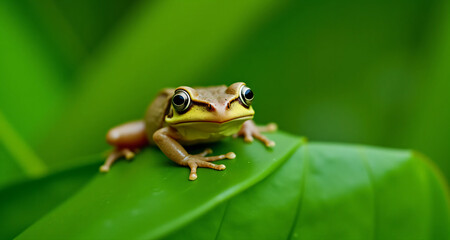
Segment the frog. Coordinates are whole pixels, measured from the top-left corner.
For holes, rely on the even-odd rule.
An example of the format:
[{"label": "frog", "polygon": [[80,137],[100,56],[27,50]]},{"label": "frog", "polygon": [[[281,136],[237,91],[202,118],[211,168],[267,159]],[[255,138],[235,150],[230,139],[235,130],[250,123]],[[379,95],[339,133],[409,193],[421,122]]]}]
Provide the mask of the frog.
[{"label": "frog", "polygon": [[223,164],[215,164],[211,162],[224,159],[235,159],[237,155],[233,152],[214,156],[207,156],[213,152],[210,148],[206,148],[203,152],[195,154],[189,154],[185,147],[198,144],[205,144],[219,141],[227,137],[244,137],[244,142],[251,143],[256,139],[262,142],[266,147],[271,148],[275,147],[275,142],[264,136],[262,132],[272,132],[277,130],[277,126],[274,122],[258,127],[253,120],[255,112],[252,105],[254,98],[254,92],[243,82],[237,82],[228,86],[224,85],[192,88],[187,86],[181,86],[177,88],[167,88],[160,91],[148,107],[143,119],[128,122],[112,128],[106,133],[106,140],[113,148],[100,168],[100,172],[108,172],[114,162],[123,157],[130,161],[143,148],[149,146],[156,146],[171,160],[177,164],[190,168],[189,180],[197,180],[197,168],[210,168],[216,170],[223,170],[227,167]]}]

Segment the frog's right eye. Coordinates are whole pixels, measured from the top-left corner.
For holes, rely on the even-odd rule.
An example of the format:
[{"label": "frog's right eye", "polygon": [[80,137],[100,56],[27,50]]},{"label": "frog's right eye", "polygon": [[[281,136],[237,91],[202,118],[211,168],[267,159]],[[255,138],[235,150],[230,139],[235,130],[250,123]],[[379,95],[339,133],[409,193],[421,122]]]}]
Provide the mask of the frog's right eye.
[{"label": "frog's right eye", "polygon": [[190,95],[187,92],[187,91],[180,89],[179,89],[175,91],[175,93],[172,98],[172,104],[175,109],[178,113],[181,113],[187,110],[189,107],[191,103]]}]

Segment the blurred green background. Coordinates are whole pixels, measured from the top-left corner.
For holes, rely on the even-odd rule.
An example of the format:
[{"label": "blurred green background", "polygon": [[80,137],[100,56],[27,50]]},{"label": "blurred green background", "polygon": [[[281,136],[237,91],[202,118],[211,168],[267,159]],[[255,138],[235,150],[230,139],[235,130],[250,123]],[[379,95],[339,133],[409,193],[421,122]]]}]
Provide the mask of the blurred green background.
[{"label": "blurred green background", "polygon": [[147,1],[112,0],[107,2],[95,0],[64,1],[13,1],[0,1],[0,186],[92,161],[89,156],[100,154],[109,148],[103,137],[107,130],[117,124],[142,117],[148,104],[162,87],[217,85],[244,81],[255,91],[256,121],[260,123],[277,122],[282,130],[306,136],[312,141],[349,142],[399,148],[412,148],[424,153],[431,158],[448,178],[450,174],[448,147],[450,132],[450,2],[437,0],[357,1],[308,0],[302,1],[271,0],[223,1],[219,2],[202,0],[190,1],[161,0]]}]

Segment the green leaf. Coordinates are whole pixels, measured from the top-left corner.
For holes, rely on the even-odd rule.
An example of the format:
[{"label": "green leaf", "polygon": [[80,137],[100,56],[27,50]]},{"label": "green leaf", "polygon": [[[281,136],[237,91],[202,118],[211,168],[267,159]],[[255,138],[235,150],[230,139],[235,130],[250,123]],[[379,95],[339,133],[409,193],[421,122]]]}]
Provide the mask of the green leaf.
[{"label": "green leaf", "polygon": [[255,186],[226,202],[221,204],[217,207],[198,219],[174,233],[166,237],[166,239],[219,239],[225,236],[239,236],[240,239],[287,239],[291,230],[292,224],[297,216],[296,211],[298,208],[304,187],[305,169],[305,161],[300,160],[304,154],[305,146],[295,152],[291,158],[278,170]]},{"label": "green leaf", "polygon": [[430,167],[429,161],[414,152],[350,145],[324,144],[318,143],[304,144],[299,148],[300,139],[279,133],[269,135],[278,142],[272,152],[256,142],[248,145],[239,140],[226,141],[212,146],[216,153],[235,151],[238,157],[234,160],[226,160],[227,168],[223,173],[204,168],[199,170],[199,179],[193,182],[187,181],[188,170],[172,163],[155,148],[145,150],[130,163],[123,161],[116,164],[108,174],[100,174],[83,189],[59,207],[37,222],[20,235],[17,239],[29,239],[40,238],[51,239],[63,236],[71,238],[145,239],[165,237],[169,239],[234,239],[238,236],[244,239],[283,239],[287,238],[314,239],[396,239],[405,237],[409,239],[443,239],[449,235],[449,203],[447,187],[434,167]]},{"label": "green leaf", "polygon": [[439,173],[427,163],[427,160],[413,152],[359,146],[313,143],[302,146],[281,168],[252,188],[224,203],[188,225],[167,237],[167,239],[234,239],[238,236],[243,239],[425,239],[449,239],[449,202],[445,182],[437,177]]},{"label": "green leaf", "polygon": [[30,225],[39,219],[59,204],[72,195],[93,177],[98,170],[98,165],[90,165],[68,171],[59,172],[45,178],[37,180],[31,180],[10,186],[0,191],[0,218],[8,221],[0,221],[0,239],[11,239],[16,236]]},{"label": "green leaf", "polygon": [[63,235],[74,238],[103,238],[114,239],[155,238],[168,233],[206,212],[218,204],[241,192],[267,176],[284,162],[292,152],[296,150],[302,139],[281,133],[269,136],[279,144],[273,149],[267,149],[262,143],[245,144],[242,139],[225,141],[213,146],[215,153],[225,153],[233,150],[237,155],[237,159],[222,161],[228,168],[223,171],[216,171],[209,169],[199,169],[197,181],[188,181],[189,170],[184,167],[180,167],[168,160],[157,148],[148,148],[137,156],[132,163],[120,162],[115,165],[108,174],[99,174],[82,190],[59,207],[25,231],[19,238],[25,239],[32,238],[43,238],[47,239],[58,238]]}]

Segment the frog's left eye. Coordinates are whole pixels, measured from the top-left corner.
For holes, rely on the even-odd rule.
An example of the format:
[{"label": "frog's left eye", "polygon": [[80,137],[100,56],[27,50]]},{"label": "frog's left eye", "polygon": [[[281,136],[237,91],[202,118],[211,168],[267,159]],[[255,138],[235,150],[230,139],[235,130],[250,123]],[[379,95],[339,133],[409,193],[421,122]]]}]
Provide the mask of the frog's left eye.
[{"label": "frog's left eye", "polygon": [[249,88],[247,86],[243,85],[240,90],[240,95],[239,97],[241,101],[245,106],[249,107],[251,104],[253,100],[254,96],[253,91]]},{"label": "frog's left eye", "polygon": [[180,113],[183,112],[189,108],[191,101],[190,96],[185,90],[179,89],[177,89],[172,99],[172,104],[176,111]]}]

